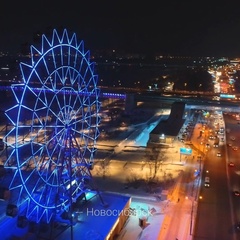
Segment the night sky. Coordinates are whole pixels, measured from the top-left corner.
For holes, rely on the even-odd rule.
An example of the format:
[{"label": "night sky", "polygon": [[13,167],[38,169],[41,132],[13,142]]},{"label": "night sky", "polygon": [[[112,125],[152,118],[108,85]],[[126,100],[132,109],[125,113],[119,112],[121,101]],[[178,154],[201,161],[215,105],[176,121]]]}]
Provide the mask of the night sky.
[{"label": "night sky", "polygon": [[20,51],[22,45],[26,43],[33,44],[33,37],[36,32],[45,33],[48,29],[57,28],[67,28],[70,32],[75,32],[80,40],[84,40],[85,46],[88,50],[105,49],[116,49],[126,51],[130,53],[159,54],[188,55],[211,56],[240,56],[240,1],[216,1],[190,1],[171,0],[167,1],[135,1],[136,5],[131,1],[75,1],[71,0],[65,1],[47,0],[35,1],[25,0],[15,2],[4,0],[1,1],[0,16],[0,50],[14,52]]}]

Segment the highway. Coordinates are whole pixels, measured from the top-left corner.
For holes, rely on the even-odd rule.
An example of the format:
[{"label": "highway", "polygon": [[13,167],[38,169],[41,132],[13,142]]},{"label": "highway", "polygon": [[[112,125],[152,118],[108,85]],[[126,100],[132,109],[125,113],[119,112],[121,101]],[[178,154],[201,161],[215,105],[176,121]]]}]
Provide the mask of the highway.
[{"label": "highway", "polygon": [[[216,148],[212,146],[213,140],[209,141],[211,148],[206,154],[203,166],[202,178],[202,182],[199,194],[197,217],[193,239],[195,240],[208,239],[235,240],[239,239],[239,233],[236,229],[235,223],[239,218],[239,208],[240,204],[239,200],[233,197],[232,191],[233,186],[238,186],[239,190],[239,175],[236,174],[237,165],[231,170],[227,162],[232,161],[239,165],[236,158],[236,151],[233,150],[225,145],[230,141],[230,134],[238,135],[238,133],[240,138],[239,126],[230,118],[228,114],[224,114],[225,118],[224,119],[226,129],[231,129],[229,134],[226,134],[226,140],[223,142],[220,141],[220,145]],[[209,175],[210,181],[210,187],[207,189],[204,185],[204,178]],[[216,156],[219,151],[221,156]]]},{"label": "highway", "polygon": [[[239,143],[240,137],[240,126],[237,122],[235,117],[230,114],[226,114],[225,117],[226,128],[229,129],[229,133],[226,134],[226,151],[228,158],[227,156],[228,161],[227,166],[229,181],[229,193],[232,201],[233,209],[233,217],[235,225],[238,221],[240,221],[240,201],[239,196],[235,196],[232,191],[240,191],[240,183],[239,179],[240,169],[240,147]],[[233,167],[229,166],[230,161],[231,162],[235,163]],[[235,231],[236,230],[236,226],[234,226]],[[240,233],[237,234],[240,235]],[[234,147],[236,146],[237,148]]]}]

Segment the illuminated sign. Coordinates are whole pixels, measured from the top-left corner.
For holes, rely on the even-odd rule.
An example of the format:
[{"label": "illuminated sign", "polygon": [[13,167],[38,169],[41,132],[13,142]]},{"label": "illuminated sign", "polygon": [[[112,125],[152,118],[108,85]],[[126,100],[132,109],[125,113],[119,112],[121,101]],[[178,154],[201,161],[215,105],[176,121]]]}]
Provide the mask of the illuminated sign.
[{"label": "illuminated sign", "polygon": [[192,153],[192,149],[190,148],[180,148],[180,154],[189,155],[193,154]]},{"label": "illuminated sign", "polygon": [[234,99],[235,97],[235,95],[225,94],[220,94],[220,97],[223,98],[229,98]]}]

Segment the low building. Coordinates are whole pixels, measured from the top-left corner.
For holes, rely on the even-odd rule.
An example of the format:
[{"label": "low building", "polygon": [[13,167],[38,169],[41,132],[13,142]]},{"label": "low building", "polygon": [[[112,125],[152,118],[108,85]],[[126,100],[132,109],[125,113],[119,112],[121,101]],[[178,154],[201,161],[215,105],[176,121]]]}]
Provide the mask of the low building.
[{"label": "low building", "polygon": [[176,138],[185,121],[185,103],[181,102],[174,102],[172,105],[170,114],[168,118],[168,119],[159,122],[159,124],[154,128],[150,134],[149,141],[149,143],[157,143],[172,144],[174,139]]},{"label": "low building", "polygon": [[[80,206],[78,210],[75,207],[72,211],[70,216],[68,212],[66,212],[49,224],[42,222],[38,223],[34,222],[29,222],[28,220],[12,214],[9,216],[1,217],[2,220],[0,229],[1,233],[1,239],[59,239],[57,240],[76,239],[114,240],[120,233],[131,214],[130,212],[131,196],[103,192],[99,195],[93,194],[89,192],[87,195],[85,203]],[[7,201],[1,201],[1,207],[6,208]],[[12,228],[12,232],[8,230]]]},{"label": "low building", "polygon": [[[73,233],[74,235],[74,239],[95,239],[114,240],[120,233],[130,215],[130,211],[131,197],[123,195],[104,192],[101,194],[102,200],[97,195],[89,201],[87,203],[80,211],[80,213],[77,218]],[[58,237],[59,240],[63,240],[68,239],[71,234],[70,229],[68,229]],[[103,198],[104,203],[105,204],[101,203]]]}]

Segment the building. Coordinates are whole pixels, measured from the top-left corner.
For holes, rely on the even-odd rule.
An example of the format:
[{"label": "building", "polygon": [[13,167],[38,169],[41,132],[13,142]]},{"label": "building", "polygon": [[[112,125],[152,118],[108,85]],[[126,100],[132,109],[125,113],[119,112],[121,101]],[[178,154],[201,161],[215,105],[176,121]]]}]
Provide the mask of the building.
[{"label": "building", "polygon": [[[48,224],[43,222],[37,223],[28,221],[28,220],[18,216],[6,216],[5,211],[2,211],[1,216],[0,228],[1,234],[1,239],[7,240],[8,239],[18,239],[31,240],[44,239],[48,240],[53,239],[61,240],[72,239],[83,239],[106,240],[114,240],[120,233],[131,214],[130,211],[131,197],[129,196],[104,192],[100,195],[92,194],[89,192],[86,197],[85,203],[81,204],[77,210],[76,206],[71,213],[72,219],[68,213],[65,216],[61,215],[61,218],[57,218],[52,222]],[[0,210],[6,209],[7,201],[1,201]]]},{"label": "building", "polygon": [[157,143],[172,144],[174,139],[176,138],[185,121],[185,103],[181,102],[174,102],[172,105],[170,114],[168,118],[166,120],[160,121],[158,125],[154,128],[150,134],[149,139],[149,143]]}]

